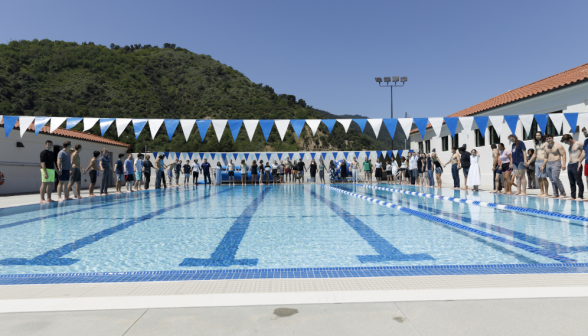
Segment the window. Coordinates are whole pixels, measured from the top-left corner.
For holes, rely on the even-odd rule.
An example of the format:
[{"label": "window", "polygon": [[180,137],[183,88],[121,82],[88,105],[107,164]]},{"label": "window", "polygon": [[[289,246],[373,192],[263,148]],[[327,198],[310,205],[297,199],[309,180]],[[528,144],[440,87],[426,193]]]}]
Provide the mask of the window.
[{"label": "window", "polygon": [[430,140],[426,140],[425,143],[425,149],[426,153],[430,153],[431,148],[430,147]]},{"label": "window", "polygon": [[442,151],[448,151],[449,149],[449,145],[448,136],[444,136],[443,138],[442,136]]},{"label": "window", "polygon": [[500,139],[497,134],[493,126],[489,126],[488,128],[490,137],[490,144],[498,144],[500,143]]},{"label": "window", "polygon": [[533,140],[537,131],[538,130],[536,121],[533,119],[532,125],[528,133],[526,129],[525,128],[523,132],[524,138],[524,140]]},{"label": "window", "polygon": [[459,134],[456,133],[452,140],[452,147],[460,148],[459,143]]},{"label": "window", "polygon": [[422,141],[418,143],[419,151],[419,153],[422,153],[424,151],[423,148],[423,143]]},{"label": "window", "polygon": [[475,132],[476,147],[480,147],[485,146],[485,139],[483,136],[482,132],[478,129],[476,129]]}]

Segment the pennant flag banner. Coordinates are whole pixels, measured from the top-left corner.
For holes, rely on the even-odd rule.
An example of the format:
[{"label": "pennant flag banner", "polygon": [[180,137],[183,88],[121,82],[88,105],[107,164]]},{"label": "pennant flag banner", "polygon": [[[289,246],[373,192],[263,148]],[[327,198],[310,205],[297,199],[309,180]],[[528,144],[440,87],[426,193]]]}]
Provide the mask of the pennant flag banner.
[{"label": "pennant flag banner", "polygon": [[272,154],[268,153],[265,155],[267,156],[267,160],[270,161],[271,159],[271,155]]},{"label": "pennant flag banner", "polygon": [[359,159],[360,153],[361,152],[354,152],[355,156],[355,158]]},{"label": "pennant flag banner", "polygon": [[546,114],[534,114],[535,120],[539,128],[543,135],[545,135],[546,128],[548,119],[548,115]]},{"label": "pennant flag banner", "polygon": [[164,121],[163,119],[149,119],[149,125],[152,137],[152,139],[154,139],[156,135]]},{"label": "pennant flag banner", "polygon": [[266,141],[267,141],[271,132],[274,122],[274,120],[259,120],[259,123],[260,125]]},{"label": "pennant flag banner", "polygon": [[334,128],[335,124],[338,121],[334,119],[323,119],[322,122],[328,129],[329,134],[331,133],[333,128]]},{"label": "pennant flag banner", "polygon": [[425,134],[428,122],[428,118],[414,118],[413,122],[417,127],[421,136],[422,139],[424,139]]},{"label": "pennant flag banner", "polygon": [[249,153],[245,153],[244,156],[245,156],[245,160],[247,161],[249,156]]},{"label": "pennant flag banner", "polygon": [[278,155],[278,160],[280,160],[281,162],[282,156],[284,154],[281,153],[276,154]]},{"label": "pennant flag banner", "polygon": [[474,119],[472,118],[474,117],[459,117],[460,123],[461,123],[463,128],[463,132],[465,133],[467,138],[469,138],[469,135],[472,129]]},{"label": "pennant flag banner", "polygon": [[455,136],[459,119],[455,117],[451,117],[453,118],[444,118],[444,120],[449,130],[452,137],[453,139]]},{"label": "pennant flag banner", "polygon": [[195,119],[181,119],[180,122],[185,137],[186,143],[188,140],[190,135],[196,121]]},{"label": "pennant flag banner", "polygon": [[288,155],[291,161],[293,159],[293,155],[295,154],[292,153],[288,153]]},{"label": "pennant flag banner", "polygon": [[164,152],[166,159],[170,158],[169,157],[169,152]]},{"label": "pennant flag banner", "polygon": [[500,138],[501,134],[502,127],[504,119],[504,117],[502,116],[489,116],[489,119],[493,126],[496,132],[498,137]]},{"label": "pennant flag banner", "polygon": [[[35,120],[35,136],[38,135],[38,134],[40,131],[47,123],[51,118],[52,117],[36,117]],[[1,116],[0,119],[1,121]]]},{"label": "pennant flag banner", "polygon": [[383,120],[384,119],[368,119],[368,121],[374,132],[376,138],[378,137],[379,133]]},{"label": "pennant flag banner", "polygon": [[281,140],[283,140],[287,130],[289,123],[290,125],[290,120],[275,120],[275,123],[281,138]]},{"label": "pennant flag banner", "polygon": [[198,120],[196,121],[197,127],[201,136],[201,140],[204,141],[206,134],[209,128],[212,121],[210,120]]},{"label": "pennant flag banner", "polygon": [[243,123],[243,120],[229,120],[228,123],[230,129],[233,136],[234,141],[238,140],[237,139],[238,134]]},{"label": "pennant flag banner", "polygon": [[189,154],[188,152],[188,157],[191,161],[193,156],[193,153],[190,152]]},{"label": "pennant flag banner", "polygon": [[337,121],[343,125],[345,132],[346,133],[347,133],[352,120],[353,119],[337,119]]},{"label": "pennant flag banner", "polygon": [[392,150],[388,150],[387,152],[389,160],[390,159],[392,159],[393,150],[392,152]]},{"label": "pennant flag banner", "polygon": [[169,140],[171,141],[173,135],[176,129],[179,124],[179,120],[177,119],[167,119],[164,121],[165,125]]},{"label": "pennant flag banner", "polygon": [[180,158],[180,154],[182,153],[178,152],[175,152],[176,158],[177,159],[179,160]]},{"label": "pennant flag banner", "polygon": [[359,126],[361,130],[361,132],[363,132],[365,128],[366,122],[367,124],[367,119],[353,119],[353,121],[355,121]]},{"label": "pennant flag banner", "polygon": [[[522,124],[524,129],[527,133],[531,131],[531,129],[534,117],[533,115],[520,115],[519,118]],[[534,133],[533,136],[534,138]]]},{"label": "pennant flag banner", "polygon": [[237,153],[233,153],[234,160],[237,160],[239,156],[239,154]]},{"label": "pennant flag banner", "polygon": [[223,161],[226,161],[227,154],[226,153],[222,153],[222,157]]},{"label": "pennant flag banner", "polygon": [[[84,132],[90,129],[97,123],[100,118],[84,118],[83,123],[84,121]],[[61,118],[54,118],[52,119],[56,121],[60,119]],[[63,122],[61,122],[55,127],[57,128]],[[67,118],[63,118],[64,120]]]},{"label": "pennant flag banner", "polygon": [[[64,117],[53,117],[51,118],[50,133],[52,133],[68,119]],[[92,127],[93,125],[88,128],[88,129]],[[83,130],[86,131],[86,129]]]},{"label": "pennant flag banner", "polygon": [[33,122],[35,119],[35,117],[25,116],[23,116],[19,118],[20,128],[20,137],[22,138],[23,136],[26,132],[28,128]]},{"label": "pennant flag banner", "polygon": [[403,150],[398,150],[398,156],[402,156]]},{"label": "pennant flag banner", "polygon": [[68,130],[74,127],[80,122],[84,119],[82,118],[77,118],[71,117],[73,118],[67,118],[66,129]]},{"label": "pennant flag banner", "polygon": [[439,118],[429,118],[429,122],[431,125],[437,137],[441,136],[441,132],[443,123],[443,118]]},{"label": "pennant flag banner", "polygon": [[136,139],[137,139],[144,128],[148,120],[149,119],[134,119],[132,120],[133,124],[133,127]]},{"label": "pennant flag banner", "polygon": [[305,120],[290,120],[290,124],[291,124],[298,138],[300,135],[305,123]]},{"label": "pennant flag banner", "polygon": [[102,118],[104,119],[100,119],[100,127],[102,136],[104,136],[105,133],[113,122],[114,122],[115,118]]},{"label": "pennant flag banner", "polygon": [[[119,138],[124,131],[131,121],[131,119],[129,118],[116,118],[116,125],[118,136]],[[68,118],[68,122],[69,124],[69,120]]]},{"label": "pennant flag banner", "polygon": [[307,119],[306,122],[311,129],[313,136],[315,135],[319,125],[320,125],[321,121],[320,119]]},{"label": "pennant flag banner", "polygon": [[588,113],[580,113],[578,117],[580,129],[580,132],[584,126],[585,127],[588,128]]},{"label": "pennant flag banner", "polygon": [[474,121],[475,121],[478,128],[483,138],[485,138],[485,131],[487,127],[488,119],[488,117],[486,116],[482,116],[478,117],[474,117]]},{"label": "pennant flag banner", "polygon": [[412,127],[413,119],[411,118],[401,118],[397,120],[400,123],[403,130],[407,139],[409,138],[410,132]]},{"label": "pennant flag banner", "polygon": [[251,142],[253,137],[259,121],[257,120],[244,120],[243,122],[245,126],[246,130],[250,140]]},{"label": "pennant flag banner", "polygon": [[217,137],[219,143],[221,139],[225,128],[227,123],[227,120],[212,120],[213,127]]},{"label": "pennant flag banner", "polygon": [[395,134],[397,124],[398,120],[394,118],[385,118],[387,119],[383,119],[383,123],[384,123],[388,131],[391,138],[393,139]]},{"label": "pennant flag banner", "polygon": [[260,157],[260,153],[255,153],[255,156],[258,161]]},{"label": "pennant flag banner", "polygon": [[199,153],[200,159],[201,160],[203,160],[204,156],[204,153]]},{"label": "pennant flag banner", "polygon": [[550,118],[555,128],[555,129],[559,131],[562,127],[564,118],[563,113],[559,113],[555,114],[549,114],[549,118]]},{"label": "pennant flag banner", "polygon": [[[564,114],[566,121],[567,121],[570,128],[570,132],[573,133],[577,132],[576,131],[577,124],[578,118],[578,113],[566,113]],[[566,131],[565,129],[564,132]]]},{"label": "pennant flag banner", "polygon": [[505,114],[504,119],[506,122],[511,131],[511,134],[516,134],[516,129],[519,117],[518,115],[506,115]]},{"label": "pennant flag banner", "polygon": [[323,153],[325,152],[321,153],[321,154],[323,158],[323,160],[326,160],[327,153]]},{"label": "pennant flag banner", "polygon": [[155,158],[156,160],[158,156],[158,152],[152,152],[154,160]]}]

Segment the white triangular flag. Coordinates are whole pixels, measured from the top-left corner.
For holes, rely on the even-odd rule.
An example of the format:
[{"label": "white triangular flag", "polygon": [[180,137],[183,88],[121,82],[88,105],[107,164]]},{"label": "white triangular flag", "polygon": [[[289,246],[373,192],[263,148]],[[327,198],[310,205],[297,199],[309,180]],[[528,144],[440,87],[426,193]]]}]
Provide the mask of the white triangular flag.
[{"label": "white triangular flag", "polygon": [[282,142],[284,138],[289,124],[290,124],[290,120],[275,120],[275,124],[277,128],[280,135]]},{"label": "white triangular flag", "polygon": [[196,121],[195,119],[180,119],[180,123],[182,127],[183,132],[187,143],[189,137],[194,126]]},{"label": "white triangular flag", "polygon": [[552,113],[554,114],[549,114],[549,118],[550,118],[554,126],[558,133],[560,129],[561,130],[563,123],[564,116],[563,113]]},{"label": "white triangular flag", "polygon": [[407,139],[409,138],[411,129],[412,129],[413,119],[414,118],[399,118],[398,121],[400,124],[405,134]]},{"label": "white triangular flag", "polygon": [[499,139],[501,135],[502,124],[503,126],[504,119],[503,115],[498,115],[496,116],[489,116],[489,119],[493,127]]},{"label": "white triangular flag", "polygon": [[437,137],[439,137],[441,134],[442,127],[444,119],[441,117],[437,117],[439,118],[429,118],[429,122],[434,130]]},{"label": "white triangular flag", "polygon": [[252,139],[256,130],[259,120],[243,120],[247,133],[249,137],[250,141],[252,141]]},{"label": "white triangular flag", "polygon": [[118,134],[118,136],[119,138],[131,121],[131,119],[129,118],[116,118],[116,126]]},{"label": "white triangular flag", "polygon": [[149,119],[149,127],[152,135],[152,139],[154,139],[157,134],[157,133],[164,121],[164,119]]},{"label": "white triangular flag", "polygon": [[[529,114],[525,115],[519,115],[519,119],[521,122],[524,128],[524,129],[527,133],[531,131],[532,124],[534,119],[534,115],[532,114]],[[533,135],[532,134],[533,138],[535,137],[534,133]]]},{"label": "white triangular flag", "polygon": [[215,132],[217,136],[218,141],[220,142],[221,139],[227,123],[227,120],[212,120],[212,122]]},{"label": "white triangular flag", "polygon": [[474,117],[459,117],[459,120],[463,128],[462,134],[463,133],[465,133],[466,137],[469,138],[470,133],[472,129],[474,119],[472,118]]},{"label": "white triangular flag", "polygon": [[313,136],[314,136],[321,122],[321,119],[307,119],[306,122],[311,129],[312,131]]},{"label": "white triangular flag", "polygon": [[22,116],[19,118],[20,136],[22,138],[28,128],[32,123],[35,119],[35,117],[26,116]]},{"label": "white triangular flag", "polygon": [[393,157],[396,158],[397,156],[398,150],[394,150],[392,151],[393,153]]},{"label": "white triangular flag", "polygon": [[578,116],[578,125],[581,131],[583,127],[586,127],[588,130],[588,113],[579,113]]},{"label": "white triangular flag", "polygon": [[345,130],[345,132],[346,134],[348,130],[352,121],[352,119],[337,119],[338,122],[342,124]]},{"label": "white triangular flag", "polygon": [[[50,127],[50,133],[52,133],[60,126],[66,121],[67,117],[53,117],[51,118]],[[97,118],[96,121],[98,120]]]},{"label": "white triangular flag", "polygon": [[[84,132],[92,128],[99,120],[99,118],[84,118],[83,123],[84,121]],[[53,120],[52,122],[52,127],[53,125]],[[54,119],[56,118],[51,118]]]},{"label": "white triangular flag", "polygon": [[379,134],[383,120],[384,119],[368,119],[368,121],[370,124],[375,134],[376,139],[377,138]]}]

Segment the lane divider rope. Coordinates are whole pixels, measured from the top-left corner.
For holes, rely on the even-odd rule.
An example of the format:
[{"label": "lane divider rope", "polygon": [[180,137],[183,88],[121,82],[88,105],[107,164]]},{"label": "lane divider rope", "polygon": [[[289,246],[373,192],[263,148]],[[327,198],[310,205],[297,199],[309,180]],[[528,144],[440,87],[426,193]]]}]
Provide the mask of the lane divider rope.
[{"label": "lane divider rope", "polygon": [[522,207],[486,202],[470,200],[447,196],[429,194],[418,192],[414,192],[398,189],[380,187],[365,185],[359,185],[363,187],[410,195],[443,200],[485,207],[522,213],[546,216],[588,222],[588,218],[586,217],[571,215],[567,215],[559,213]]},{"label": "lane divider rope", "polygon": [[553,252],[514,241],[510,240],[482,231],[444,219],[418,211],[381,200],[363,195],[350,192],[326,185],[320,185],[323,187],[351,196],[365,200],[369,202],[397,210],[428,220],[453,227],[495,240],[505,244],[519,248],[528,252],[540,255],[564,263],[576,263],[577,261],[573,259],[553,253]]}]

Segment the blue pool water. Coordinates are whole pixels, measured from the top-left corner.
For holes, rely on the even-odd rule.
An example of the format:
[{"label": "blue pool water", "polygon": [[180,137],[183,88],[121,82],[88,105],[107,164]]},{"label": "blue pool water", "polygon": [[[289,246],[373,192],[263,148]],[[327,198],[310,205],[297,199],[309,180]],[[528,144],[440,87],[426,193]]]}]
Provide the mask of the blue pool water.
[{"label": "blue pool water", "polygon": [[[468,265],[518,265],[587,263],[588,259],[588,226],[582,221],[553,218],[372,189],[352,184],[336,184],[331,186],[341,190],[367,196],[404,207],[404,211],[389,208],[318,185],[188,187],[95,198],[57,204],[0,209],[0,274],[29,274],[197,270],[314,268],[395,266]],[[383,185],[392,188],[446,194],[451,196],[584,216],[588,214],[583,203],[487,194],[405,186]]]}]

